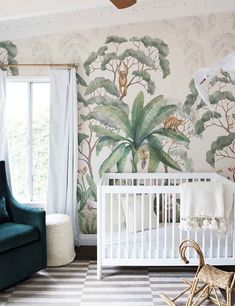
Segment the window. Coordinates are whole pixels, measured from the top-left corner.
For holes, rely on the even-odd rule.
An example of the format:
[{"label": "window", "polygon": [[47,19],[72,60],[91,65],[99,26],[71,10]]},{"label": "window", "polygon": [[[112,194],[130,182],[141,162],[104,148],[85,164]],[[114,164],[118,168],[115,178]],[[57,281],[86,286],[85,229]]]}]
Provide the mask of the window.
[{"label": "window", "polygon": [[29,202],[45,203],[46,199],[48,171],[49,135],[49,113],[50,85],[49,80],[33,79],[9,78],[7,82],[6,100],[7,104],[8,143],[13,195],[19,200]]}]

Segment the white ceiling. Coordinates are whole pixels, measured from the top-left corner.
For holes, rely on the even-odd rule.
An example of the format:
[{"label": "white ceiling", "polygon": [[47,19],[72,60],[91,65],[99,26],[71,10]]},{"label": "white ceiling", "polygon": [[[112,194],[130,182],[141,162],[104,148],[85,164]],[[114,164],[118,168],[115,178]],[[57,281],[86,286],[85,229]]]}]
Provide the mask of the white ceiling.
[{"label": "white ceiling", "polygon": [[235,11],[235,0],[138,0],[137,4],[125,10],[118,10],[111,4],[109,0],[0,0],[0,40],[17,39],[63,32],[100,27],[148,21],[153,20],[182,17],[186,16]]},{"label": "white ceiling", "polygon": [[55,14],[74,11],[94,8],[103,7],[110,5],[113,5],[107,0],[9,0],[0,0],[0,21],[3,21],[28,17],[40,16],[44,15]]}]

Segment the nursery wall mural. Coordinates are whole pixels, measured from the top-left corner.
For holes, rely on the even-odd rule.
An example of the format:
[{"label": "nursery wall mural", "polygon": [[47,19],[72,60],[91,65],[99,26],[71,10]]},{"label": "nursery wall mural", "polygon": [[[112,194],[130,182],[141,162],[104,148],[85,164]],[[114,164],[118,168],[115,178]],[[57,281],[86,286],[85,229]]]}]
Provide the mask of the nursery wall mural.
[{"label": "nursery wall mural", "polygon": [[[166,173],[169,168],[178,171],[193,171],[193,161],[188,155],[190,140],[194,137],[202,137],[206,129],[217,127],[225,135],[212,138],[211,147],[205,154],[206,162],[215,169],[215,163],[223,159],[234,159],[235,153],[234,112],[235,97],[233,93],[235,83],[228,72],[221,70],[219,74],[212,78],[208,90],[210,105],[206,104],[199,95],[192,79],[189,85],[190,92],[181,104],[175,99],[167,99],[162,95],[155,95],[156,89],[153,74],[162,72],[162,78],[166,78],[170,73],[170,63],[167,57],[169,53],[169,47],[162,39],[145,36],[140,38],[135,37],[128,39],[116,36],[108,36],[105,42],[106,45],[99,48],[96,52],[92,52],[84,64],[86,75],[91,76],[94,71],[109,71],[109,78],[95,76],[86,87],[84,98],[79,95],[79,101],[89,112],[85,115],[81,115],[82,122],[89,122],[89,135],[80,133],[80,153],[90,172],[86,177],[91,202],[96,200],[95,185],[90,161],[95,150],[98,156],[103,149],[108,147],[110,152],[107,158],[102,161],[99,168],[99,177],[110,171],[125,172],[127,160],[130,164],[132,172],[144,171],[157,172],[161,162]],[[125,101],[128,94],[128,88],[134,85],[145,89],[138,93],[130,107]],[[83,142],[87,142],[89,155],[84,155],[83,149]],[[145,92],[154,97],[146,103],[144,96]],[[125,48],[125,43],[133,42],[134,48]],[[80,192],[81,198],[89,195]],[[233,166],[227,169],[233,173]],[[92,137],[96,140],[91,146]],[[84,208],[85,203],[79,207]],[[84,183],[83,188],[87,191]],[[119,69],[123,65],[123,70]]]},{"label": "nursery wall mural", "polygon": [[[90,78],[89,84],[79,78],[79,83],[85,87],[84,95],[79,94],[79,102],[84,109],[85,114],[81,115],[81,125],[88,123],[89,133],[79,133],[79,152],[85,167],[79,170],[83,180],[79,183],[80,213],[80,225],[84,232],[95,232],[95,218],[94,213],[87,225],[82,211],[87,207],[91,209],[96,207],[96,191],[91,163],[94,155],[98,155],[107,147],[109,151],[107,158],[103,160],[99,166],[99,174],[100,178],[105,172],[112,171],[122,172],[127,171],[126,163],[131,165],[131,172],[143,171],[156,172],[161,162],[166,172],[170,168],[179,172],[185,167],[189,170],[190,162],[187,156],[187,149],[189,142],[189,128],[183,115],[180,105],[176,105],[173,101],[165,99],[164,96],[156,93],[156,82],[153,77],[159,73],[164,80],[170,73],[170,64],[168,59],[169,49],[167,44],[161,39],[147,36],[127,38],[118,36],[107,36],[105,45],[90,54],[83,65],[86,73]],[[143,89],[137,95],[132,103],[128,103],[128,93],[131,86],[135,86],[136,90]],[[154,96],[149,101],[145,101],[144,93]],[[102,72],[107,72],[104,78]],[[95,77],[91,78],[95,71]],[[183,131],[179,130],[182,125]]]},{"label": "nursery wall mural", "polygon": [[[0,63],[3,64],[16,64],[17,62],[15,58],[17,55],[17,46],[11,41],[2,41],[4,42],[0,42]],[[10,67],[9,70],[10,74],[14,75],[18,75],[19,72],[17,67]]]},{"label": "nursery wall mural", "polygon": [[221,71],[219,75],[216,76],[211,80],[208,92],[209,92],[209,105],[208,105],[198,97],[198,93],[194,85],[194,81],[192,81],[190,85],[191,93],[186,97],[186,101],[184,105],[184,109],[186,113],[191,113],[195,108],[197,111],[197,118],[195,118],[195,125],[194,127],[196,135],[203,135],[206,131],[208,129],[215,127],[220,130],[219,135],[223,134],[223,136],[219,136],[215,135],[211,140],[211,147],[206,153],[206,162],[214,168],[217,162],[224,159],[230,159],[232,162],[235,158],[235,140],[234,125],[235,113],[234,115],[235,107],[235,97],[233,93],[234,92],[235,80],[232,79],[229,73],[225,71]]},{"label": "nursery wall mural", "polygon": [[[97,199],[96,184],[105,172],[129,172],[216,171],[233,180],[235,175],[235,82],[229,71],[221,70],[209,81],[208,89],[209,105],[200,98],[193,79],[195,72],[202,67],[209,66],[234,51],[235,41],[234,31],[235,25],[235,14],[218,14],[214,15],[151,22],[140,25],[131,25],[78,33],[60,34],[21,40],[14,42],[0,42],[0,62],[20,61],[25,62],[35,61],[46,62],[51,61],[64,62],[64,55],[70,62],[79,60],[81,66],[77,73],[78,91],[79,132],[78,136],[79,150],[78,186],[77,190],[80,231],[85,234],[96,234],[96,203]],[[29,71],[19,70],[20,75],[30,74]],[[19,74],[14,69],[11,74]]]}]

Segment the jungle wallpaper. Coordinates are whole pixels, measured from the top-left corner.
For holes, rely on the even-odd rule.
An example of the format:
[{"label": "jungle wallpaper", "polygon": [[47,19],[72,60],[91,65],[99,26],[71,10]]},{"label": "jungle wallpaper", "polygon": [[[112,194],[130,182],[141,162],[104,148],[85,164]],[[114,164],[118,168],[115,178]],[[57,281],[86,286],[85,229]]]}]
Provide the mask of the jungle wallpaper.
[{"label": "jungle wallpaper", "polygon": [[[218,14],[214,15],[167,20],[88,31],[81,33],[61,33],[54,35],[14,41],[0,42],[0,62],[8,63],[21,62],[79,62],[81,66],[77,73],[78,93],[79,135],[78,133],[79,153],[78,184],[77,190],[80,231],[85,234],[96,234],[96,184],[105,172],[125,172],[216,171],[234,181],[235,173],[235,82],[227,71],[222,70],[210,83],[208,90],[210,105],[205,104],[198,95],[193,79],[194,73],[200,68],[209,66],[235,50],[235,14]],[[35,71],[11,69],[10,73],[15,75],[20,74],[25,75],[29,74],[38,75],[45,73],[41,70]]]}]

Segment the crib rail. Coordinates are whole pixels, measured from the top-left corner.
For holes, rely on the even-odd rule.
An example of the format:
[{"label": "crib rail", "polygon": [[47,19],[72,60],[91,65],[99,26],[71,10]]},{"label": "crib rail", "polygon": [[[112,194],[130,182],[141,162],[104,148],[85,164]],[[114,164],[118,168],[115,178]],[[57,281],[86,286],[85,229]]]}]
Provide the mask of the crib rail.
[{"label": "crib rail", "polygon": [[[231,182],[214,173],[170,174],[144,174],[139,173],[135,174],[108,174],[103,177],[98,187],[97,244],[98,249],[97,264],[97,277],[101,278],[101,267],[107,265],[148,265],[177,266],[182,264],[179,258],[178,250],[178,246],[183,239],[193,239],[201,246],[207,262],[216,265],[231,265],[235,264],[235,251],[234,226],[235,214],[233,208],[233,219],[231,231],[224,236],[219,236],[216,231],[208,230],[202,230],[195,232],[181,230],[179,226],[180,218],[180,185],[185,182],[206,181],[211,181],[220,180],[224,183],[235,185]],[[197,265],[198,261],[195,253],[189,251],[187,255],[190,260],[190,265]]]}]

